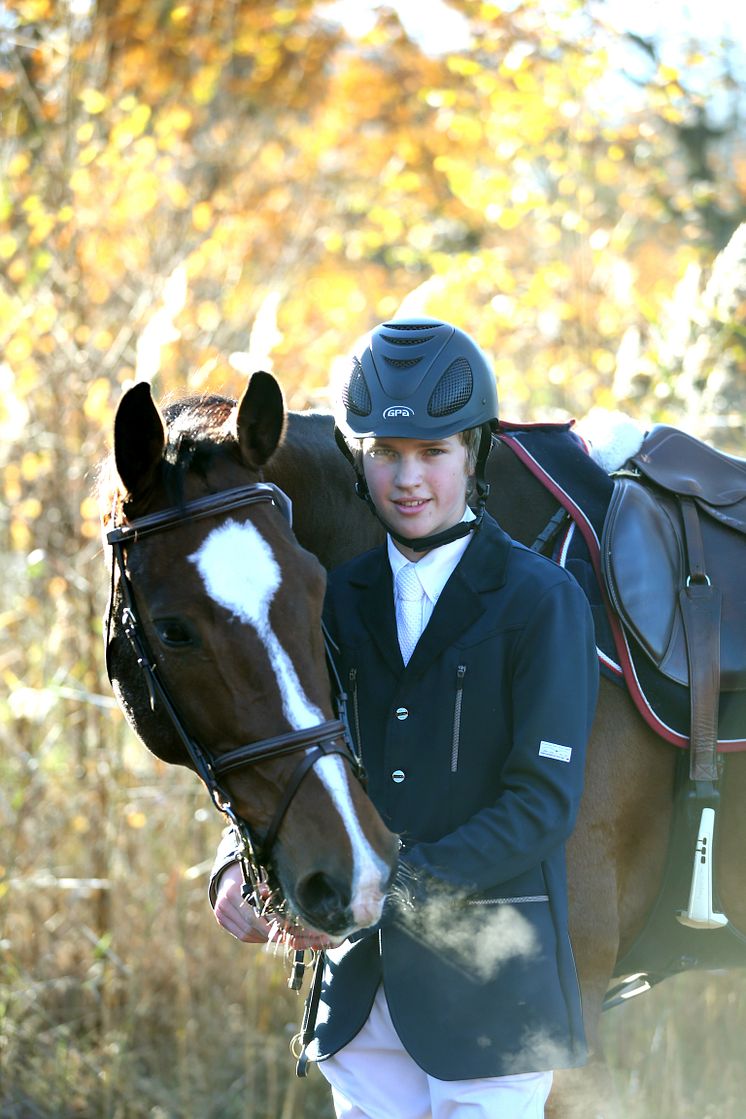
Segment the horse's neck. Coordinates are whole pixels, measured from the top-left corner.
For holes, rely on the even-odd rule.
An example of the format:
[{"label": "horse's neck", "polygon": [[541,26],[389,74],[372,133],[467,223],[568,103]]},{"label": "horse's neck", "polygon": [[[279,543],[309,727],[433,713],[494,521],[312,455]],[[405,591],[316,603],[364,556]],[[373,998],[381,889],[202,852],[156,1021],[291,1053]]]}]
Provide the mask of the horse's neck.
[{"label": "horse's neck", "polygon": [[557,502],[528,471],[510,449],[498,441],[493,448],[487,463],[486,477],[491,487],[487,505],[489,512],[509,535],[521,543],[531,545],[557,509]]},{"label": "horse's neck", "polygon": [[366,505],[355,495],[355,475],[337,447],[333,435],[334,424],[332,416],[318,413],[289,413],[285,439],[267,467],[265,476],[286,492],[293,502],[293,520],[296,537],[301,545],[315,554],[327,569],[331,568],[380,543],[383,538],[383,530]]}]

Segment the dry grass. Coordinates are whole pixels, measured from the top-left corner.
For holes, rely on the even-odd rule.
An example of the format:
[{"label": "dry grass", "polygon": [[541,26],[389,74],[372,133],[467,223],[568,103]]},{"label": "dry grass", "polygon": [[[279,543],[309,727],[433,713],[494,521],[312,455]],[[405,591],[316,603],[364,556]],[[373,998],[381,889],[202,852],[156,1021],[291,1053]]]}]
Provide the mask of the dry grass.
[{"label": "dry grass", "polygon": [[[10,854],[0,905],[3,956],[0,977],[0,1114],[7,1119],[323,1119],[331,1114],[324,1081],[315,1071],[307,1082],[296,1082],[288,1046],[299,1020],[302,1000],[285,988],[285,964],[262,951],[236,943],[216,927],[205,897],[206,870],[221,824],[193,775],[156,764],[127,735],[116,712],[97,708],[100,748],[76,764],[71,757],[75,718],[59,740],[59,749],[45,750],[30,779],[18,756],[5,755],[2,785],[6,791],[2,849]],[[684,975],[607,1015],[604,1032],[615,1081],[629,1119],[742,1119],[746,1085],[742,1046],[746,1023],[746,976]]]},{"label": "dry grass", "polygon": [[623,1100],[626,1119],[743,1119],[746,1111],[746,969],[726,973],[687,973],[674,978],[606,1014],[603,1033],[617,1095]]},{"label": "dry grass", "polygon": [[[12,1119],[330,1119],[327,1085],[315,1070],[307,1082],[296,1082],[288,1044],[300,1021],[302,999],[286,989],[286,967],[261,950],[238,944],[216,927],[206,899],[206,874],[222,823],[194,775],[156,763],[126,729],[101,677],[99,606],[82,583],[79,596],[51,606],[19,594],[17,609],[5,613],[7,641],[3,658],[17,684],[0,702],[0,1117]],[[746,1094],[746,972],[729,975],[684,975],[610,1013],[603,1025],[607,1051],[626,1119],[744,1119]]]},{"label": "dry grass", "polygon": [[93,764],[80,773],[73,764],[44,762],[23,801],[22,813],[3,820],[2,851],[10,853],[0,904],[2,959],[0,974],[0,1113],[4,1119],[145,1119],[290,1119],[329,1116],[326,1088],[317,1073],[306,1083],[296,1083],[288,1044],[299,1023],[302,1000],[286,989],[284,964],[258,949],[238,944],[217,928],[206,900],[206,873],[221,823],[193,775],[163,767],[138,752],[135,766],[124,761],[130,750],[118,719],[110,711],[101,719],[102,747]]}]

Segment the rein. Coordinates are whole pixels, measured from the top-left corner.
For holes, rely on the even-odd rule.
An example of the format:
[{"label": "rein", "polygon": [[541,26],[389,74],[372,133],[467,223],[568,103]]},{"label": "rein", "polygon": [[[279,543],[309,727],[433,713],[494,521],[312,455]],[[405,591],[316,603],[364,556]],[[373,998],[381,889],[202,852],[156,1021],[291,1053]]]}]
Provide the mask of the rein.
[{"label": "rein", "polygon": [[[292,505],[286,494],[272,483],[258,482],[196,499],[183,505],[133,519],[107,532],[107,541],[112,548],[111,595],[106,627],[106,655],[107,673],[111,682],[110,646],[115,580],[118,569],[123,601],[122,624],[146,680],[152,710],[159,702],[182,743],[196,772],[206,786],[215,806],[224,813],[239,834],[242,846],[241,861],[245,881],[244,894],[264,914],[281,891],[271,880],[272,852],[280,827],[292,800],[304,777],[323,756],[337,754],[348,761],[358,779],[363,780],[362,764],[353,747],[347,724],[344,693],[329,652],[329,638],[323,629],[327,659],[337,688],[338,718],[311,727],[287,732],[271,738],[239,746],[223,754],[215,755],[198,742],[188,731],[158,671],[157,665],[148,645],[125,560],[127,549],[154,534],[208,517],[221,516],[257,503],[271,503],[292,524]],[[220,784],[220,778],[245,767],[299,752],[303,754],[292,773],[264,836],[260,839],[253,834],[249,825],[234,809],[230,797]],[[267,903],[260,901],[260,886],[270,885],[270,897]]]}]

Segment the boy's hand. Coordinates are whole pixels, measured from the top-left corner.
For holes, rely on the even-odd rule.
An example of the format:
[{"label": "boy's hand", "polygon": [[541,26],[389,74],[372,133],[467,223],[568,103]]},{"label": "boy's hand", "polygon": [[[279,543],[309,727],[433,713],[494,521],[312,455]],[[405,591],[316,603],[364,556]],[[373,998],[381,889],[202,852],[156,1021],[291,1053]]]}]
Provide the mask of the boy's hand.
[{"label": "boy's hand", "polygon": [[217,922],[233,936],[246,943],[273,943],[283,945],[295,950],[328,948],[341,942],[323,934],[297,926],[287,926],[275,920],[268,920],[257,915],[254,909],[242,896],[243,877],[239,864],[232,864],[222,872],[218,887],[214,911]]}]

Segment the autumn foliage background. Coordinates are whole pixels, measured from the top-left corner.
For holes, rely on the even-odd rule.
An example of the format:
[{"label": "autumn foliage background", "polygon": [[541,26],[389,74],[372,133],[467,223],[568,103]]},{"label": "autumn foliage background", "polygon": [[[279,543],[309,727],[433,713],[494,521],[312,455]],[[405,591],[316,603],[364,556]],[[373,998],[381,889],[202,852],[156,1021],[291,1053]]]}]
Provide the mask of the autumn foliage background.
[{"label": "autumn foliage background", "polygon": [[[614,25],[604,3],[449,0],[463,20],[450,48],[425,49],[392,8],[378,7],[367,32],[354,36],[334,18],[334,7],[307,0],[5,0],[0,3],[0,369],[2,620],[0,716],[0,1111],[4,1117],[260,1117],[279,1119],[330,1114],[319,1077],[299,1088],[286,1049],[300,1010],[278,962],[233,943],[216,929],[205,899],[205,876],[220,824],[193,776],[158,765],[123,727],[102,670],[100,622],[107,590],[93,486],[96,464],[108,450],[114,409],[124,386],[147,378],[160,398],[206,389],[238,395],[249,371],[273,367],[291,407],[327,406],[330,372],[360,332],[397,312],[442,314],[474,335],[494,361],[504,416],[524,420],[585,415],[592,407],[620,408],[643,421],[666,419],[743,455],[746,177],[745,74],[738,44],[684,43],[672,64],[656,39],[643,40]],[[607,1018],[608,1046],[630,1114],[736,1119],[746,1082],[735,1042],[745,1026],[741,978],[684,976]]]}]

